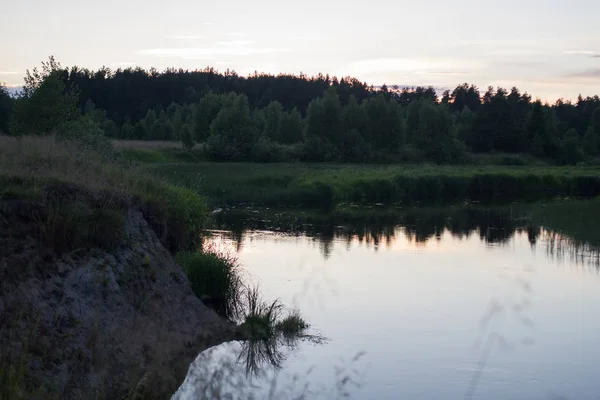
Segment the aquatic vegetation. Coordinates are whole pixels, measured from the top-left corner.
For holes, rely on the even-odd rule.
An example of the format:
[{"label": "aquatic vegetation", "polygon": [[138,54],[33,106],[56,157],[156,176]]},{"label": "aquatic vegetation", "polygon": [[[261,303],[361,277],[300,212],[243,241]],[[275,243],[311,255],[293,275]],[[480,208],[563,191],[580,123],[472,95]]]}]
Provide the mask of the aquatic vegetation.
[{"label": "aquatic vegetation", "polygon": [[207,196],[212,205],[246,204],[287,206],[328,209],[342,203],[368,204],[445,205],[467,201],[491,203],[501,203],[547,199],[559,196],[584,197],[600,195],[600,170],[596,167],[478,166],[395,165],[387,166],[370,165],[281,163],[277,164],[238,163],[179,162],[173,163],[144,165],[144,169]]}]

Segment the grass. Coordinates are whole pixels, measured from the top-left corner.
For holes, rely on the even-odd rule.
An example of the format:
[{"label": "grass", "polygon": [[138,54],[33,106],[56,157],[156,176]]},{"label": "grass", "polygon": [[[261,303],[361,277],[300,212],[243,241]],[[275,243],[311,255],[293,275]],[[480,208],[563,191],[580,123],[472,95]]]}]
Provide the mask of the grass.
[{"label": "grass", "polygon": [[236,258],[230,254],[220,250],[214,245],[209,245],[193,252],[182,252],[177,254],[177,261],[184,270],[192,286],[194,293],[207,305],[215,310],[221,316],[232,319],[237,319],[241,313],[243,290],[240,267]]},{"label": "grass", "polygon": [[73,211],[69,223],[88,224],[90,220],[96,224],[96,232],[101,233],[106,216],[114,223],[119,219],[112,211],[118,210],[109,203],[120,198],[130,199],[133,204],[140,209],[165,246],[174,252],[179,250],[197,247],[201,230],[208,215],[208,210],[205,199],[194,190],[172,184],[158,177],[149,175],[135,166],[112,153],[87,147],[75,141],[60,140],[53,136],[39,137],[35,136],[13,137],[0,136],[0,199],[47,199],[48,187],[73,186],[77,188],[79,193],[87,193],[86,198],[97,198],[92,193],[111,193],[100,197],[108,202],[106,205],[93,201],[100,212],[81,219],[77,198],[72,199],[73,207],[66,209],[50,209],[49,213],[56,213],[45,221],[50,223],[54,217]]},{"label": "grass", "polygon": [[300,314],[298,310],[293,310],[291,313],[276,324],[276,329],[284,335],[284,337],[291,337],[295,336],[309,328],[309,326]]},{"label": "grass", "polygon": [[373,204],[415,204],[440,205],[470,201],[492,203],[543,199],[561,196],[595,196],[600,194],[600,167],[546,167],[397,165],[389,166],[334,164],[288,164],[216,163],[200,162],[193,163],[150,164],[143,168],[172,182],[185,186],[208,197],[213,205],[225,205],[249,203],[263,205],[285,205],[326,208],[342,203]]},{"label": "grass", "polygon": [[111,203],[104,203],[96,208],[89,208],[89,204],[79,201],[72,203],[61,202],[51,199],[43,215],[39,220],[39,239],[49,248],[57,254],[61,254],[66,251],[82,248],[98,248],[110,251],[123,241],[126,231],[126,223],[125,210],[118,207],[111,207]]},{"label": "grass", "polygon": [[276,337],[280,334],[287,338],[294,337],[300,337],[309,326],[304,320],[298,311],[294,310],[288,315],[283,317],[284,306],[277,300],[270,302],[266,302],[262,299],[258,287],[247,288],[245,293],[246,301],[246,310],[243,322],[240,327],[245,336],[250,340],[270,340]]}]

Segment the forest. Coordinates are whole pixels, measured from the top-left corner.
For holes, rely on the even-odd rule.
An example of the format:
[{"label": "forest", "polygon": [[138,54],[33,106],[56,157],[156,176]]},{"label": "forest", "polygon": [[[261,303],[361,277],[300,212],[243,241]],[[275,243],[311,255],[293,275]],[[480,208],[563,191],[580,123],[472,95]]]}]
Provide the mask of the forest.
[{"label": "forest", "polygon": [[157,140],[178,140],[187,148],[200,148],[212,161],[399,163],[431,162],[441,164],[469,163],[474,154],[502,154],[504,164],[524,164],[522,155],[558,165],[600,164],[600,97],[578,97],[576,102],[560,99],[553,104],[543,103],[515,87],[510,89],[489,87],[484,90],[466,83],[439,94],[433,87],[400,88],[396,86],[373,87],[355,78],[280,74],[276,76],[258,73],[245,77],[228,70],[222,73],[210,68],[194,71],[170,69],[160,72],[155,69],[132,68],[112,70],[105,68],[94,71],[78,67],[63,67],[51,56],[40,68],[27,71],[22,93],[12,98],[4,86],[0,86],[0,132],[12,135],[55,133],[59,131],[93,131],[114,139]]}]

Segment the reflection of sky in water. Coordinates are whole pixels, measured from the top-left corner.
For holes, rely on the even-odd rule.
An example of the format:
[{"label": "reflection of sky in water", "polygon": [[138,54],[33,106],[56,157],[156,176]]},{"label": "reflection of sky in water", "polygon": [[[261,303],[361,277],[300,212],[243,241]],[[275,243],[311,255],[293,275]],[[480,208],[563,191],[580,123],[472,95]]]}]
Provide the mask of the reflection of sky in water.
[{"label": "reflection of sky in water", "polygon": [[[543,244],[549,236],[545,231],[536,247],[531,246],[525,233],[518,233],[501,244],[485,244],[477,234],[460,239],[447,232],[419,244],[399,233],[376,248],[356,240],[335,239],[324,258],[323,244],[305,236],[291,237],[264,232],[247,232],[239,248],[239,256],[252,282],[259,284],[265,300],[279,298],[284,304],[299,308],[309,322],[330,340],[323,346],[303,345],[284,362],[283,375],[304,377],[307,368],[316,367],[308,377],[312,385],[333,388],[335,384],[334,367],[361,351],[367,352],[356,365],[361,371],[366,368],[362,389],[353,392],[356,399],[398,398],[451,399],[464,398],[475,378],[477,385],[473,399],[546,399],[561,396],[572,399],[599,399],[600,385],[595,369],[600,359],[600,348],[597,344],[600,324],[600,279],[594,269],[575,266],[567,256],[558,261],[547,252]],[[490,342],[491,347],[478,381],[476,371]],[[234,246],[224,234],[217,234],[215,241]]]}]

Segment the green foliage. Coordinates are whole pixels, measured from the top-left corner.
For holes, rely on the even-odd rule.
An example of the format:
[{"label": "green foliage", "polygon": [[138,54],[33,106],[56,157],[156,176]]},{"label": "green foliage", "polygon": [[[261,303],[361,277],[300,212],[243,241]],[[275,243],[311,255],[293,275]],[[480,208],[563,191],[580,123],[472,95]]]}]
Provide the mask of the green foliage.
[{"label": "green foliage", "polygon": [[213,246],[206,246],[202,249],[192,252],[182,252],[177,254],[177,261],[183,268],[192,286],[194,292],[205,304],[214,308],[220,315],[232,319],[238,318],[241,312],[243,286],[242,285],[240,268],[236,258],[219,250]]},{"label": "green foliage", "polygon": [[11,133],[16,135],[33,134],[54,134],[61,125],[78,118],[80,114],[78,107],[79,95],[76,89],[66,86],[59,71],[53,71],[50,75],[46,76],[37,87],[28,89],[25,96],[19,98],[15,101],[10,126]]},{"label": "green foliage", "polygon": [[588,155],[595,156],[599,154],[599,149],[600,141],[597,133],[593,126],[590,125],[586,132],[584,136],[582,145],[584,150]]},{"label": "green foliage", "polygon": [[127,122],[122,125],[121,129],[120,136],[123,139],[134,139],[135,137],[135,130],[133,125],[128,122]]},{"label": "green foliage", "polygon": [[[572,142],[564,142],[564,132],[572,128],[583,137],[591,125],[597,135],[600,128],[600,100],[597,96],[578,99],[576,104],[559,100],[552,106],[530,101],[532,97],[514,87],[509,90],[491,87],[480,97],[478,87],[465,83],[444,93],[441,103],[433,87],[419,87],[412,89],[373,88],[353,78],[340,79],[320,74],[314,77],[286,75],[276,76],[258,74],[242,78],[234,72],[220,74],[211,67],[201,71],[146,71],[140,68],[111,71],[105,68],[95,72],[75,67],[65,70],[51,57],[39,71],[29,72],[25,80],[24,99],[16,100],[12,125],[15,134],[50,131],[67,120],[77,117],[60,105],[80,87],[82,95],[80,101],[75,95],[73,103],[81,108],[85,116],[96,122],[108,137],[144,140],[181,140],[182,128],[186,123],[191,130],[193,142],[212,145],[201,147],[211,159],[224,161],[261,160],[274,160],[339,161],[390,163],[405,162],[467,163],[470,158],[466,150],[482,153],[529,153],[547,162],[558,164],[564,163],[565,155],[573,150]],[[593,137],[589,135],[582,145],[587,156],[596,157]],[[0,130],[7,130],[2,121],[3,97],[0,92]],[[293,145],[294,152],[278,145]],[[26,118],[41,109],[36,118]],[[277,154],[267,155],[266,150],[273,150]],[[256,143],[261,136],[269,140]],[[433,149],[428,143],[437,143]]]},{"label": "green foliage", "polygon": [[267,107],[264,112],[265,118],[265,123],[263,135],[266,138],[271,140],[275,142],[281,141],[281,123],[282,115],[284,112],[281,103],[276,101],[272,101]]},{"label": "green foliage", "polygon": [[279,127],[280,130],[279,141],[284,144],[293,144],[301,142],[303,139],[304,126],[304,122],[298,110],[295,108],[289,112],[283,112],[281,116]]},{"label": "green foliage", "polygon": [[356,130],[363,138],[367,142],[371,140],[371,126],[369,118],[365,110],[365,107],[361,107],[358,103],[356,97],[352,95],[349,99],[347,104],[342,111],[342,127],[344,134]]},{"label": "green foliage", "polygon": [[98,123],[87,117],[81,117],[77,119],[65,122],[58,126],[56,137],[62,140],[66,140],[74,142],[82,149],[96,151],[105,154],[112,154],[112,147],[104,132],[98,124]]},{"label": "green foliage", "polygon": [[166,182],[154,179],[136,179],[132,177],[132,191],[140,201],[140,205],[151,226],[165,247],[173,252],[185,250],[196,247],[200,240],[200,235],[208,215],[208,210],[205,199],[196,192],[187,188],[170,184]]},{"label": "green foliage", "polygon": [[185,149],[190,150],[194,147],[195,143],[193,138],[192,131],[188,124],[184,124],[181,128],[180,133],[180,138],[183,144]]},{"label": "green foliage", "polygon": [[[370,99],[365,106],[369,120],[370,130],[370,141],[375,150],[386,150],[393,154],[397,153],[404,142],[403,131],[403,122],[400,116],[397,102],[388,100],[385,95],[380,94]],[[359,119],[363,118],[359,116]]]},{"label": "green foliage", "polygon": [[287,316],[282,320],[278,322],[276,326],[277,330],[281,332],[285,337],[289,337],[296,336],[300,334],[304,331],[309,328],[308,324],[296,309]]},{"label": "green foliage", "polygon": [[595,109],[592,114],[591,118],[590,125],[594,130],[597,135],[599,131],[600,133],[600,103]]},{"label": "green foliage", "polygon": [[[233,160],[246,160],[249,158],[252,148],[258,137],[257,132],[255,131],[253,122],[251,118],[247,97],[244,95],[239,95],[235,99],[232,105],[223,107],[219,112],[211,125],[211,137],[219,137],[221,141],[226,142],[228,148],[226,152]],[[210,140],[207,144],[209,148],[214,147],[209,151],[214,152],[220,151],[214,148],[217,142]]]},{"label": "green foliage", "polygon": [[342,162],[364,162],[370,159],[371,152],[370,144],[365,141],[363,135],[356,129],[352,129],[343,135],[339,148]]},{"label": "green foliage", "polygon": [[306,127],[307,131],[307,137],[315,137],[320,139],[325,143],[330,143],[335,146],[340,142],[342,133],[341,108],[340,102],[335,88],[331,87],[325,91],[323,98],[313,100],[308,106]]},{"label": "green foliage", "polygon": [[13,101],[10,96],[5,86],[0,83],[0,133],[9,134],[9,125],[10,117],[12,113]]},{"label": "green foliage", "polygon": [[584,153],[581,144],[581,138],[579,134],[574,130],[569,130],[565,135],[563,139],[562,148],[563,155],[562,158],[564,164],[571,165],[575,165],[584,158]]},{"label": "green foliage", "polygon": [[194,109],[193,113],[194,127],[194,137],[198,142],[202,142],[208,139],[211,134],[211,127],[213,122],[222,108],[232,106],[235,96],[233,95],[217,95],[210,92],[200,100]]},{"label": "green foliage", "polygon": [[[555,196],[590,196],[600,194],[600,190],[592,177],[598,174],[598,167],[544,167],[480,166],[443,166],[409,165],[394,166],[319,164],[273,164],[225,163],[198,163],[194,164],[164,165],[153,170],[173,182],[190,187],[205,195],[216,205],[246,203],[269,205],[294,205],[311,208],[329,208],[333,205],[345,203],[371,204],[376,203],[396,204],[449,204],[467,201],[500,202],[551,198]],[[195,185],[199,178],[203,184]]]},{"label": "green foliage", "polygon": [[543,108],[541,102],[537,101],[533,103],[533,107],[527,121],[527,134],[530,145],[530,151],[534,156],[542,157],[546,155],[547,138],[546,131],[546,120]]},{"label": "green foliage", "polygon": [[244,332],[244,336],[250,340],[268,340],[276,335],[279,322],[283,309],[283,305],[276,300],[270,303],[264,302],[261,297],[258,288],[251,288],[245,292],[245,302],[247,309],[244,317],[244,321],[240,328]]}]

